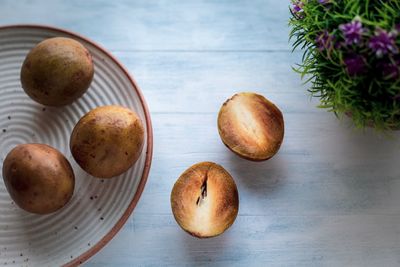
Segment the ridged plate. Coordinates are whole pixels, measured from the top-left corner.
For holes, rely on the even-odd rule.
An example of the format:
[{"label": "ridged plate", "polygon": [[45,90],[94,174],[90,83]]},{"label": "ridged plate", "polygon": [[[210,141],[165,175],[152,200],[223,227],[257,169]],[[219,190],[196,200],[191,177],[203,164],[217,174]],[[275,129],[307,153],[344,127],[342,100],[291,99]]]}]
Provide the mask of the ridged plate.
[{"label": "ridged plate", "polygon": [[[76,177],[76,185],[74,194],[70,202],[60,211],[50,215],[34,215],[21,210],[13,203],[6,190],[3,180],[0,180],[0,265],[15,266],[75,266],[86,260],[106,244],[125,223],[135,206],[145,185],[150,166],[152,151],[152,131],[149,113],[142,95],[137,85],[118,61],[102,48],[87,39],[66,31],[45,26],[20,25],[0,27],[0,155],[1,159],[0,168],[7,153],[17,144],[28,143],[44,143],[59,149],[69,160],[73,166]],[[69,137],[74,126],[82,115],[95,107],[108,104],[118,104],[136,110],[145,126],[145,145],[141,156],[135,165],[127,172],[119,177],[107,180],[93,178],[80,169],[73,159],[69,149]],[[20,84],[20,69],[23,61],[29,50],[42,40],[56,36],[62,36],[76,39],[89,49],[93,57],[95,68],[94,80],[84,96],[69,106],[58,108],[45,107],[31,100],[24,92]]]}]

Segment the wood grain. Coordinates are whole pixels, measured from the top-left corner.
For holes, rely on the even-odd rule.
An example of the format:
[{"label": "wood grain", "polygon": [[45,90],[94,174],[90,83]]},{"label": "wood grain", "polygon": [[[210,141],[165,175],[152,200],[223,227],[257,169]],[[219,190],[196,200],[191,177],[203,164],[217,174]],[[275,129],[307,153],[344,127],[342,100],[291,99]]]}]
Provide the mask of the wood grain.
[{"label": "wood grain", "polygon": [[19,23],[24,22],[49,23],[76,31],[99,42],[109,49],[116,50],[170,51],[195,50],[233,50],[238,51],[287,50],[287,32],[288,5],[285,1],[267,0],[257,0],[253,1],[241,0],[186,1],[172,0],[144,0],[132,1],[126,0],[110,1],[106,0],[88,1],[73,0],[69,1],[53,1],[45,0],[27,1],[1,0],[1,23]]},{"label": "wood grain", "polygon": [[[217,0],[185,1],[25,1],[1,0],[0,23],[43,23],[66,28],[80,33],[100,43],[120,59],[135,77],[147,100],[152,114],[154,130],[154,155],[152,169],[144,192],[134,213],[120,233],[97,255],[84,266],[361,266],[400,266],[400,170],[398,166],[400,153],[400,134],[396,132],[388,136],[380,135],[369,129],[359,131],[352,128],[348,119],[338,121],[334,115],[316,108],[318,102],[310,99],[307,88],[290,68],[301,59],[301,53],[290,53],[287,22],[289,1],[266,0],[242,1]],[[239,216],[233,227],[220,237],[206,240],[197,240],[183,232],[175,222],[170,209],[169,197],[172,186],[179,175],[190,165],[203,160],[215,161],[225,167],[237,181],[240,199]],[[238,91],[255,91],[264,95],[279,106],[284,115],[286,130],[284,142],[278,155],[269,161],[261,163],[250,162],[233,155],[220,141],[216,126],[217,113],[222,102]]]}]

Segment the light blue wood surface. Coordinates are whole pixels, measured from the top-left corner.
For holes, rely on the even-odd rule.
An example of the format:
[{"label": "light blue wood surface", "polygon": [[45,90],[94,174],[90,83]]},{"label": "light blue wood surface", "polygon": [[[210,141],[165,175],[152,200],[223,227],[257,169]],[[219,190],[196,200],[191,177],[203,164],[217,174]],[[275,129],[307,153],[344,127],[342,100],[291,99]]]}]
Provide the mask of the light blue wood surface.
[{"label": "light blue wood surface", "polygon": [[[65,28],[89,37],[111,51],[125,64],[140,86],[150,106],[154,130],[154,157],[149,179],[139,204],[125,226],[107,246],[84,265],[89,267],[112,266],[197,266],[201,265],[222,266],[400,266],[400,136],[397,132],[388,138],[377,134],[371,130],[357,131],[351,128],[348,121],[339,121],[332,115],[315,107],[319,102],[310,99],[305,87],[290,67],[302,57],[300,53],[291,54],[288,42],[288,1],[281,0],[235,1],[231,0],[167,1],[32,1],[0,0],[0,24],[31,23],[47,24]],[[199,241],[183,232],[175,222],[170,209],[170,191],[177,177],[190,165],[205,160],[214,161],[223,165],[236,180],[240,196],[239,215],[234,225],[221,237]],[[286,132],[284,143],[278,155],[269,161],[261,163],[248,162],[231,154],[220,141],[216,126],[217,113],[224,100],[239,91],[255,91],[263,94],[278,105],[284,113]]]}]

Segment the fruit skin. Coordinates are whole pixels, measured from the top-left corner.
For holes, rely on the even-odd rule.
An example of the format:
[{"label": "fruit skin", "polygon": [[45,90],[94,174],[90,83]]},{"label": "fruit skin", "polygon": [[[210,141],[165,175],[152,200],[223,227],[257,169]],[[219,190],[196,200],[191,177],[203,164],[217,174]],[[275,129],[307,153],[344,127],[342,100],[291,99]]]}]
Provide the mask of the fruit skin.
[{"label": "fruit skin", "polygon": [[41,144],[23,144],[17,146],[9,152],[4,161],[2,172],[4,181],[7,189],[11,197],[19,207],[29,212],[39,214],[46,214],[54,212],[64,207],[71,198],[73,194],[75,182],[75,178],[73,170],[67,159],[57,150],[47,145]]},{"label": "fruit skin", "polygon": [[73,157],[81,168],[93,176],[100,178],[111,178],[120,175],[129,169],[138,159],[141,153],[144,143],[144,129],[141,120],[135,112],[129,109],[119,106],[114,105],[98,107],[92,110],[82,117],[76,125],[71,135],[70,143],[70,147]]},{"label": "fruit skin", "polygon": [[179,177],[174,186],[171,193],[171,206],[175,219],[182,229],[194,236],[200,238],[210,238],[221,234],[233,224],[237,216],[239,207],[239,198],[236,185],[230,174],[221,166],[212,162],[202,162],[194,165],[189,168]]},{"label": "fruit skin", "polygon": [[56,37],[42,41],[29,52],[24,61],[21,70],[21,83],[24,90],[33,100],[44,105],[53,106],[61,106],[69,104],[83,95],[89,87],[94,75],[94,68],[91,54],[83,45],[73,39],[61,37]]},{"label": "fruit skin", "polygon": [[281,111],[271,102],[261,95],[249,92],[243,92],[234,95],[223,104],[218,115],[218,129],[221,139],[226,146],[232,151],[243,158],[253,161],[262,161],[267,160],[274,156],[279,150],[284,138],[284,120]]}]

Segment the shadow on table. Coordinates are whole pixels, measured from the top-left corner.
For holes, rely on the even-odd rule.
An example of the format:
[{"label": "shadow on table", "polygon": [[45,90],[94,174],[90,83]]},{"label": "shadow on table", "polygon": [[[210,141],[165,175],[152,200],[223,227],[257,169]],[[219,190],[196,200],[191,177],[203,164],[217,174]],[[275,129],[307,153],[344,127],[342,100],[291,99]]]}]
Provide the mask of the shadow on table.
[{"label": "shadow on table", "polygon": [[194,237],[182,232],[181,236],[182,238],[182,245],[184,249],[183,253],[186,253],[187,261],[189,264],[189,266],[194,266],[200,264],[212,264],[214,265],[223,260],[226,264],[226,261],[234,260],[227,256],[227,254],[232,255],[232,247],[235,243],[233,242],[234,238],[232,229],[228,229],[228,230],[219,236],[211,238],[201,239]]},{"label": "shadow on table", "polygon": [[331,197],[321,202],[327,210],[340,210],[341,212],[360,213],[381,213],[398,214],[399,211],[398,204],[400,200],[400,187],[399,183],[400,175],[399,161],[400,153],[400,131],[395,131],[384,133],[378,133],[375,129],[369,128],[362,130],[357,130],[352,127],[346,127],[343,123],[335,129],[337,134],[331,136],[331,140],[336,146],[322,144],[321,149],[329,149],[330,155],[325,160],[332,159],[332,169],[328,170],[332,181],[332,186],[330,187]]},{"label": "shadow on table", "polygon": [[228,160],[229,164],[229,171],[234,178],[240,192],[240,187],[244,187],[252,191],[252,193],[262,194],[262,195],[279,189],[284,184],[285,178],[289,175],[287,172],[288,168],[285,162],[284,156],[278,154],[269,160],[260,162],[255,162],[244,159],[234,154],[229,152]]}]

